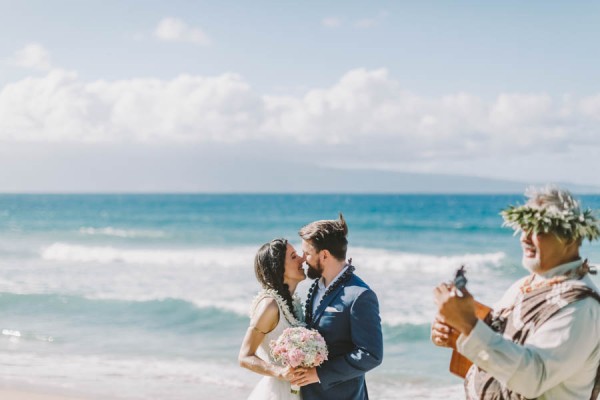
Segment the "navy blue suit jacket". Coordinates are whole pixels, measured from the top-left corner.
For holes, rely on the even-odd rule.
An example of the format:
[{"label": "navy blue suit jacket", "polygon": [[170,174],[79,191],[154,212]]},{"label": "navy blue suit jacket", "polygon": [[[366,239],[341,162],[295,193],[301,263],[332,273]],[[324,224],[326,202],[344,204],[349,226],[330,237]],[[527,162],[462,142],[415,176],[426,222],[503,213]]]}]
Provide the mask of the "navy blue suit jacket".
[{"label": "navy blue suit jacket", "polygon": [[[353,274],[348,280],[323,299],[307,327],[318,330],[325,340],[329,351],[328,360],[316,369],[321,383],[316,383],[302,387],[303,400],[362,400],[369,399],[365,379],[365,373],[381,364],[383,356],[383,343],[377,295],[360,278]],[[307,304],[307,308],[313,305]]]}]

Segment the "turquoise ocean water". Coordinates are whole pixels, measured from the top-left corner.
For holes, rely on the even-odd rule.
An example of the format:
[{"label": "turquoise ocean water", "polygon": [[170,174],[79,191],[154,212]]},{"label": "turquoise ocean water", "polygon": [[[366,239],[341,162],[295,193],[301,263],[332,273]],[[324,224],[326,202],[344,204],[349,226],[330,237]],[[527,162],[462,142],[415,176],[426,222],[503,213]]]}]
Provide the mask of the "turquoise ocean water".
[{"label": "turquoise ocean water", "polygon": [[[436,283],[450,279],[455,269],[465,263],[471,291],[482,301],[490,304],[516,279],[526,273],[520,266],[520,246],[510,230],[501,227],[500,210],[507,205],[524,201],[521,196],[367,195],[0,195],[0,362],[3,384],[37,385],[91,394],[108,399],[243,399],[260,377],[238,367],[237,353],[248,322],[248,307],[259,288],[253,276],[253,255],[261,244],[275,237],[286,237],[299,248],[297,229],[312,220],[336,218],[341,210],[349,223],[349,252],[360,276],[378,293],[384,330],[385,358],[383,365],[368,374],[369,391],[376,399],[461,399],[461,382],[446,372],[450,353],[429,343],[429,324],[434,314],[431,292]],[[600,265],[600,244],[585,245],[582,254]],[[600,209],[600,196],[581,196],[585,206]],[[309,283],[305,280],[297,290],[304,297]]]}]

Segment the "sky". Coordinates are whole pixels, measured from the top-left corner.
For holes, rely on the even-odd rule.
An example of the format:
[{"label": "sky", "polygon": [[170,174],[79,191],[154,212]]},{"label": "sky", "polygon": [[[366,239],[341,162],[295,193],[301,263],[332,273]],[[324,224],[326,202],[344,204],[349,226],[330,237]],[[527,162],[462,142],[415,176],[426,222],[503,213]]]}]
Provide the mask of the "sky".
[{"label": "sky", "polygon": [[[378,171],[415,173],[414,180],[428,174],[444,174],[525,182],[569,182],[600,187],[600,1],[302,1],[64,1],[0,1],[0,192],[155,191],[225,191],[250,190],[238,182],[252,181],[256,191],[310,191],[310,179],[319,180],[319,170],[345,171],[350,178],[356,170],[367,170],[376,181]],[[299,184],[298,176],[311,173]]]}]

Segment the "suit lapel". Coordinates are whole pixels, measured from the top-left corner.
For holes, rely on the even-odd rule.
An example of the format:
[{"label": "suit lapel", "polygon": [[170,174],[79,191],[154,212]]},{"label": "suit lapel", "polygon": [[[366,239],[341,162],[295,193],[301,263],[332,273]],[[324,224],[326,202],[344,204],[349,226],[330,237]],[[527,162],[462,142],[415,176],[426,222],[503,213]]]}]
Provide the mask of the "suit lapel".
[{"label": "suit lapel", "polygon": [[312,321],[312,325],[315,326],[317,325],[318,321],[327,307],[346,285],[346,281],[340,285],[334,290],[324,298],[323,298],[314,315]]}]

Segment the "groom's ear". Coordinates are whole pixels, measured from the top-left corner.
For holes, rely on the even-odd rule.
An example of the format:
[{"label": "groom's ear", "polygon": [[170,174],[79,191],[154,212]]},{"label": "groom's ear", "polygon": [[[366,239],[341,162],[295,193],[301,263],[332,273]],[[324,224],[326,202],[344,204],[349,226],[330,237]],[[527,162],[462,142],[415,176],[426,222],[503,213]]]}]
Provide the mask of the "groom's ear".
[{"label": "groom's ear", "polygon": [[321,261],[324,261],[327,260],[330,256],[331,258],[331,254],[328,250],[324,249],[320,252]]}]

